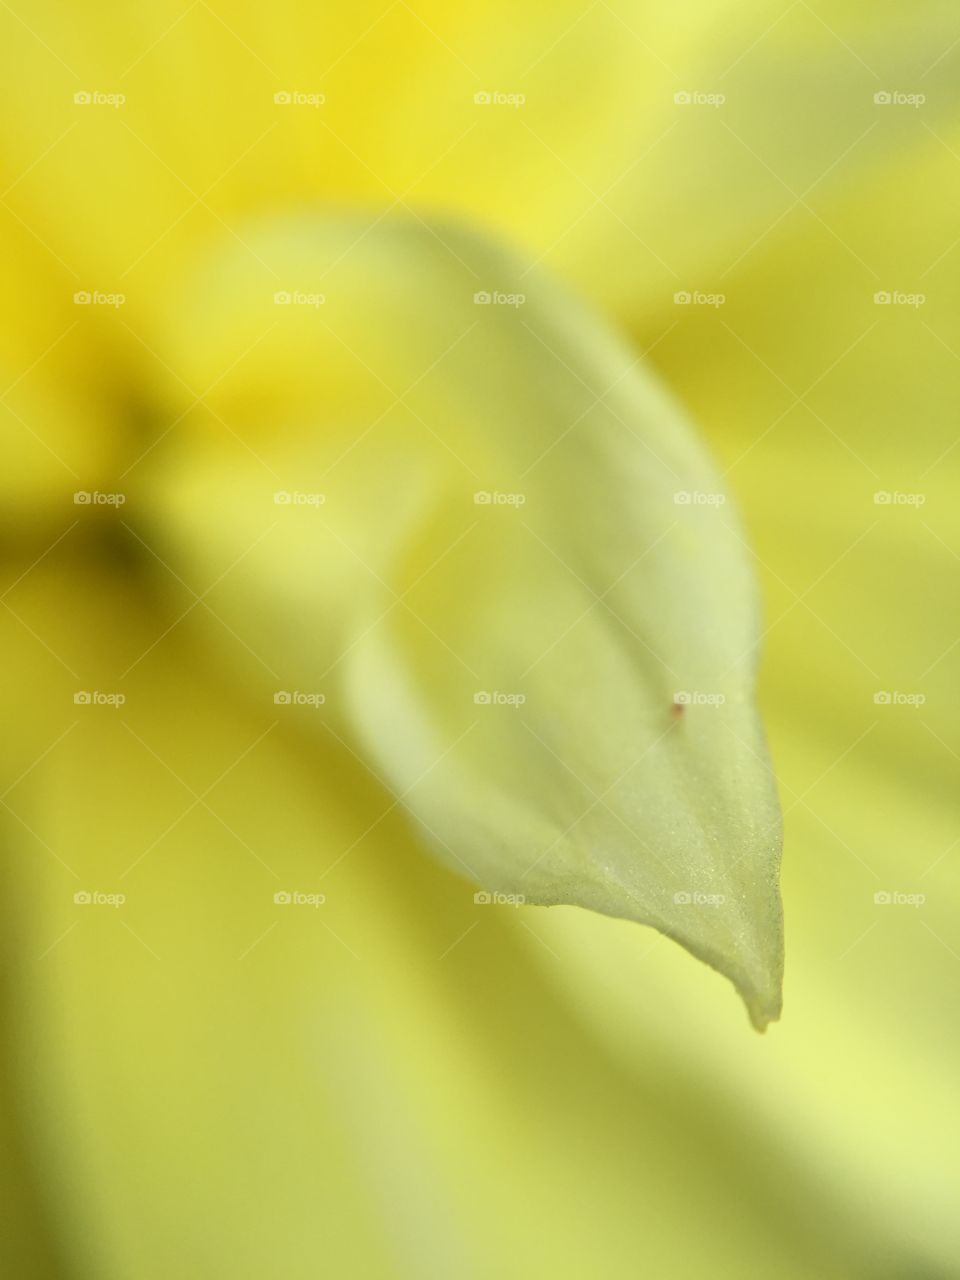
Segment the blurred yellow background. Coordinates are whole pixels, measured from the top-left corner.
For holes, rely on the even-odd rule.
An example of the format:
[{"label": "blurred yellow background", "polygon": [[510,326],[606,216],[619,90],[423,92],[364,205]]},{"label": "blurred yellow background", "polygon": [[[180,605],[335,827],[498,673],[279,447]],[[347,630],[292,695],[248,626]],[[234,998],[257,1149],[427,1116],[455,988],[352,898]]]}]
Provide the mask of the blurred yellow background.
[{"label": "blurred yellow background", "polygon": [[[960,17],[952,4],[570,2],[482,6],[382,0],[319,7],[215,1],[3,5],[2,390],[3,973],[2,1119],[9,1275],[107,1280],[491,1277],[958,1277],[960,957],[957,805],[958,517]],[[375,711],[355,741],[309,706],[277,706],[271,688],[316,690],[357,636],[381,637],[379,583],[417,583],[432,566],[431,542],[404,542],[446,493],[444,440],[473,462],[457,489],[476,490],[538,414],[560,413],[595,367],[582,304],[619,330],[640,373],[667,386],[707,443],[741,512],[763,599],[760,700],[784,811],[785,1015],[762,1039],[750,1031],[731,986],[657,932],[575,908],[476,906],[469,877],[436,862],[395,798],[403,789],[375,751]],[[448,280],[483,289],[470,246],[480,242],[492,273],[556,277],[546,311],[584,361],[566,372],[501,326],[446,359],[463,317]],[[311,551],[303,511],[277,535],[271,496],[331,467],[365,485],[369,507],[333,519],[331,541]],[[321,303],[273,307],[274,294],[329,290],[358,281],[365,303],[316,344]],[[470,636],[484,589],[469,585],[458,613],[441,592],[417,603],[447,639]],[[309,247],[331,227],[326,279],[318,281]],[[76,692],[123,690],[123,705],[75,703]],[[541,624],[560,633],[574,615],[551,600]],[[480,789],[462,824],[494,822]],[[467,539],[444,571],[470,578]],[[74,493],[123,494],[124,503],[75,503]],[[273,900],[292,892],[326,896],[321,907]],[[401,389],[409,417],[385,417]]]}]

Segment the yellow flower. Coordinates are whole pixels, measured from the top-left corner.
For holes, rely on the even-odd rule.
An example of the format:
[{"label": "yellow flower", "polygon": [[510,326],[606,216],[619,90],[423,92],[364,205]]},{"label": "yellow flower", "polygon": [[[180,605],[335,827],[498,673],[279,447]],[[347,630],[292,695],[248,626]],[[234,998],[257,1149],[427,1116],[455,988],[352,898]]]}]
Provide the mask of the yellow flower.
[{"label": "yellow flower", "polygon": [[[952,1274],[957,1037],[943,1013],[956,993],[954,826],[956,605],[944,588],[960,550],[951,493],[960,326],[951,274],[958,175],[953,17],[933,3],[906,33],[898,14],[738,3],[649,12],[639,6],[362,5],[312,12],[199,2],[176,9],[6,9],[8,139],[0,237],[10,303],[0,351],[8,448],[4,471],[5,839],[4,1115],[16,1275],[219,1276],[620,1276]],[[750,695],[756,638],[747,545],[754,547],[764,591],[762,698],[786,814],[787,1018],[766,1041],[749,1036],[717,976],[653,934],[594,912],[513,903],[570,900],[657,923],[736,980],[759,1023],[776,1011],[776,818]],[[655,372],[709,437],[725,480],[707,460]]]}]

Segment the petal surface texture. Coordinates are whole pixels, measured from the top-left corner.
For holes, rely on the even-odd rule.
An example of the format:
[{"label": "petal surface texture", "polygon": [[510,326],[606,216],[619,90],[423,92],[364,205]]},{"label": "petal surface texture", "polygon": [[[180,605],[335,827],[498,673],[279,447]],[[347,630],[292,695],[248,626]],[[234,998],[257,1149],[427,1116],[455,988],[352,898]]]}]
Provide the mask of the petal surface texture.
[{"label": "petal surface texture", "polygon": [[716,471],[682,414],[618,337],[546,274],[471,233],[408,222],[327,221],[309,216],[245,229],[244,241],[291,286],[277,301],[257,260],[230,247],[189,275],[158,350],[185,386],[206,386],[232,365],[236,374],[203,400],[208,424],[160,444],[151,462],[148,500],[155,515],[146,539],[194,590],[231,568],[209,601],[229,626],[217,634],[268,691],[323,700],[316,733],[345,733],[414,819],[427,847],[489,892],[539,905],[571,903],[656,926],[733,979],[758,1027],[777,1015],[782,964],[778,806],[753,697],[759,624],[749,551]]}]

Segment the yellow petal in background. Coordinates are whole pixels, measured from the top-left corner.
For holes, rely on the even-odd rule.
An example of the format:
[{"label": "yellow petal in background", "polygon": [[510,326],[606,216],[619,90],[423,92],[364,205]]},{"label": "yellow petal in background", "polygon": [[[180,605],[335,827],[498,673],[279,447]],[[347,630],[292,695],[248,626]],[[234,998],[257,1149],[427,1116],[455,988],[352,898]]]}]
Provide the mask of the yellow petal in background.
[{"label": "yellow petal in background", "polygon": [[[10,766],[3,811],[3,920],[10,958],[10,1100],[21,1134],[22,1244],[3,1256],[11,1275],[165,1278],[176,1275],[307,1280],[322,1271],[366,1278],[584,1276],[601,1247],[606,1275],[635,1277],[638,1256],[677,1275],[841,1276],[863,1247],[855,1217],[834,1219],[828,1189],[791,1156],[789,1194],[768,1173],[784,1156],[722,1093],[691,1094],[683,1078],[692,1064],[652,1035],[643,1049],[643,1073],[618,1061],[566,993],[532,958],[552,913],[475,904],[472,888],[421,856],[390,798],[334,741],[325,746],[273,703],[259,707],[191,649],[188,635],[151,610],[140,583],[94,566],[64,542],[9,597],[55,656],[9,619],[0,634],[29,698],[37,737]],[[76,680],[104,694],[124,690],[125,703],[74,703]],[[43,1272],[44,1249],[65,1260]],[[57,631],[65,612],[74,620],[69,635]]]},{"label": "yellow petal in background", "polygon": [[957,35],[952,4],[929,0],[906,13],[849,0],[831,7],[777,0],[696,0],[677,6],[629,0],[464,6],[441,0],[360,0],[349,5],[252,4],[247,0],[126,6],[101,1],[78,11],[63,0],[34,0],[28,20],[6,10],[2,19],[11,52],[3,92],[10,129],[5,151],[10,177],[9,209],[35,229],[72,287],[125,291],[129,315],[141,319],[186,246],[228,233],[239,246],[249,212],[309,201],[411,211],[430,220],[449,214],[478,218],[627,319],[679,290],[719,288],[714,275],[803,201],[814,208],[823,188],[881,171],[907,142],[900,130],[876,129],[875,92],[924,87],[929,121],[939,127],[952,105],[951,64],[941,56]]},{"label": "yellow petal in background", "polygon": [[[625,1053],[623,1035],[643,986],[654,1009],[670,1008],[660,1032],[668,1037],[688,1019],[671,1011],[698,1009],[709,1022],[710,1063],[775,1126],[782,1142],[831,1174],[874,1220],[895,1224],[904,1261],[890,1273],[952,1276],[957,1270],[956,1194],[960,1137],[955,1096],[960,1043],[953,1011],[960,1000],[957,784],[960,519],[956,500],[960,470],[955,407],[960,395],[960,314],[956,270],[960,162],[955,132],[932,137],[921,110],[898,122],[879,110],[877,127],[911,134],[910,161],[817,207],[830,229],[800,208],[728,276],[724,307],[688,311],[652,356],[703,426],[740,503],[758,561],[767,613],[760,694],[785,810],[784,889],[788,926],[784,1019],[763,1062],[751,1058],[660,947],[642,959],[627,940],[600,936],[587,916],[548,920],[540,931],[581,990],[581,1004]],[[648,319],[645,341],[662,334],[666,317]]]}]

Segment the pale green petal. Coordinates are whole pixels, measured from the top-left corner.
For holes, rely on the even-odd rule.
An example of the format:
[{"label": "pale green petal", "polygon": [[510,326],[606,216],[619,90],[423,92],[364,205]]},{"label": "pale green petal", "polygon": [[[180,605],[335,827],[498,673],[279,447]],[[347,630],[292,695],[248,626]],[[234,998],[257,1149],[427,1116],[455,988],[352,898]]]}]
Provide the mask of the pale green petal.
[{"label": "pale green petal", "polygon": [[[277,305],[257,264],[229,247],[189,278],[159,344],[164,365],[190,388],[220,382],[191,417],[151,455],[144,497],[154,512],[147,539],[195,589],[218,580],[207,602],[229,625],[213,631],[269,689],[323,694],[327,705],[308,722],[320,733],[346,730],[416,819],[430,847],[487,890],[543,904],[570,902],[656,926],[732,977],[761,1027],[780,1010],[781,933],[777,878],[780,832],[776,798],[752,696],[758,625],[749,554],[716,472],[681,415],[611,332],[541,273],[457,228],[305,218],[246,229],[245,239],[294,290],[294,302]],[[299,302],[324,281],[323,303]],[[190,405],[180,397],[167,406],[171,418]]]}]

